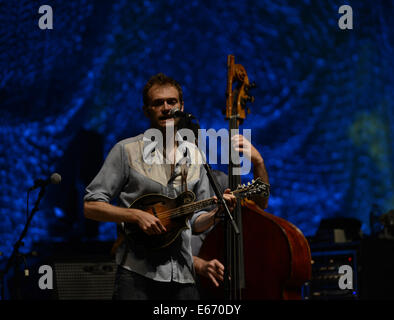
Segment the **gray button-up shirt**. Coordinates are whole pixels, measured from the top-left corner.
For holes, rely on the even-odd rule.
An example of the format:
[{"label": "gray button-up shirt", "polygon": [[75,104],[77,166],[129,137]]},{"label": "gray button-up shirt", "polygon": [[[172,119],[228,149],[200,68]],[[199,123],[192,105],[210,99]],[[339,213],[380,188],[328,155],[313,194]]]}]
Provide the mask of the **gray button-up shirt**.
[{"label": "gray button-up shirt", "polygon": [[[118,205],[122,207],[128,207],[140,196],[151,193],[158,193],[173,198],[182,193],[181,176],[179,175],[174,179],[170,164],[163,163],[163,155],[144,140],[144,134],[118,142],[109,153],[100,171],[86,189],[85,201],[103,201],[108,203],[118,197]],[[128,251],[125,242],[118,249],[116,256],[117,265],[124,261],[122,267],[154,280],[166,282],[173,281],[181,283],[194,283],[194,270],[191,249],[191,226],[199,215],[207,211],[201,211],[194,214],[188,223],[188,228],[183,230],[177,241],[167,247],[160,250],[149,250],[141,246],[135,247],[132,242]],[[186,158],[188,163],[187,188],[195,193],[197,201],[210,197],[208,177],[202,165],[200,153],[191,147]],[[185,153],[182,148],[178,147],[175,160],[175,173],[179,172],[180,168],[179,163],[185,163]],[[185,142],[180,145],[186,147],[191,146]]]}]

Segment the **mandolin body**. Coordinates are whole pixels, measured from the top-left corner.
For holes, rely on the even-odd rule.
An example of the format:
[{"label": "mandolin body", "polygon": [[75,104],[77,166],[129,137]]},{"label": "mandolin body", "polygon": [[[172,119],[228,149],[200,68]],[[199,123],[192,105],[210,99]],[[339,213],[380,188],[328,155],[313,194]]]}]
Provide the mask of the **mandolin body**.
[{"label": "mandolin body", "polygon": [[159,235],[149,235],[144,232],[135,224],[125,223],[125,232],[127,237],[136,244],[141,245],[153,250],[163,248],[169,246],[181,234],[182,230],[188,228],[187,220],[192,213],[173,218],[168,216],[166,213],[172,210],[193,202],[196,198],[194,193],[190,191],[186,191],[175,198],[170,198],[166,196],[158,194],[150,194],[144,195],[135,200],[130,206],[130,208],[138,209],[150,213],[158,218],[166,229],[168,231]]}]

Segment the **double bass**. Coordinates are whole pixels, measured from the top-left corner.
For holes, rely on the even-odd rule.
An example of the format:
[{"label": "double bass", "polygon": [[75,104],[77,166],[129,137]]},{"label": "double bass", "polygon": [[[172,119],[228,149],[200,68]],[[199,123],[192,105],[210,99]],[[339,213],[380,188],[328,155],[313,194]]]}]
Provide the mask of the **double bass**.
[{"label": "double bass", "polygon": [[[246,199],[238,202],[236,207],[232,213],[235,221],[240,231],[240,236],[235,234],[228,219],[224,219],[206,236],[198,256],[206,260],[217,259],[223,262],[225,267],[224,286],[214,287],[212,283],[205,279],[201,279],[202,293],[202,299],[249,300],[297,300],[302,298],[302,285],[311,278],[311,256],[309,244],[301,231],[295,225],[260,208],[254,201]],[[230,134],[236,133],[250,111],[246,104],[254,101],[254,97],[250,96],[250,91],[255,85],[249,81],[245,68],[239,64],[235,64],[235,57],[229,54],[227,64],[226,118],[229,122]],[[239,173],[239,163],[233,153],[230,140],[230,160],[228,172],[229,180],[229,188],[233,191],[241,182],[241,177]]]}]

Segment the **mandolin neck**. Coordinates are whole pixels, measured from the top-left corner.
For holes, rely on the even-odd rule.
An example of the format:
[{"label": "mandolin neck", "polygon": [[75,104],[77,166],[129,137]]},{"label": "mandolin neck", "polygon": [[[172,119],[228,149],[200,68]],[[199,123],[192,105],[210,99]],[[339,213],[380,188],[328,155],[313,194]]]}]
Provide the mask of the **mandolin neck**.
[{"label": "mandolin neck", "polygon": [[179,209],[181,209],[183,214],[189,214],[193,212],[198,211],[215,204],[216,202],[215,198],[210,198],[208,199],[207,199],[191,203],[191,204],[184,205],[178,208]]},{"label": "mandolin neck", "polygon": [[[171,216],[174,217],[178,217],[183,215],[187,215],[193,213],[193,212],[201,210],[212,205],[216,205],[217,201],[215,197],[213,197],[208,199],[202,200],[181,206],[175,209],[171,212]],[[236,190],[230,193],[234,194],[233,195],[237,197],[239,192],[240,191]]]}]

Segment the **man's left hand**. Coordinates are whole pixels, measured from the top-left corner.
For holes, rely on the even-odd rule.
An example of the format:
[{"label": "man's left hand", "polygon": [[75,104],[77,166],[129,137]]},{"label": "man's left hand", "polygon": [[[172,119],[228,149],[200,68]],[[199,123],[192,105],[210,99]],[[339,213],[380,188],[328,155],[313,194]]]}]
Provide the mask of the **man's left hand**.
[{"label": "man's left hand", "polygon": [[219,286],[219,282],[218,281],[222,282],[223,281],[224,273],[224,267],[222,263],[216,259],[213,259],[209,261],[207,261],[198,257],[194,257],[194,264],[196,271],[198,274],[211,279],[211,280],[217,288]]},{"label": "man's left hand", "polygon": [[[226,189],[224,192],[223,197],[226,202],[227,206],[231,212],[232,211],[233,211],[237,203],[237,201],[236,197],[232,194],[230,189]],[[218,209],[217,213],[222,212],[220,211],[224,210],[223,206],[220,206]],[[216,199],[216,196],[215,197]]]}]

